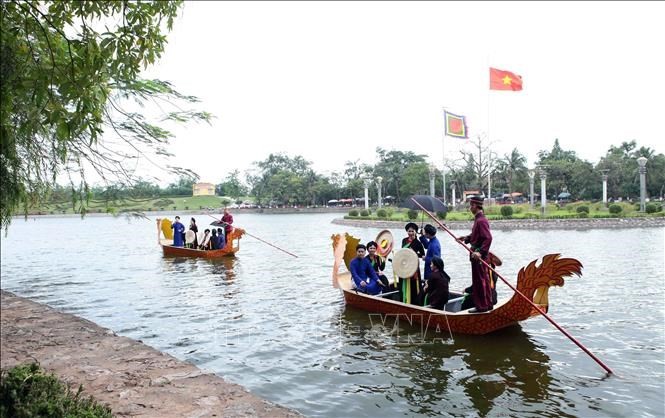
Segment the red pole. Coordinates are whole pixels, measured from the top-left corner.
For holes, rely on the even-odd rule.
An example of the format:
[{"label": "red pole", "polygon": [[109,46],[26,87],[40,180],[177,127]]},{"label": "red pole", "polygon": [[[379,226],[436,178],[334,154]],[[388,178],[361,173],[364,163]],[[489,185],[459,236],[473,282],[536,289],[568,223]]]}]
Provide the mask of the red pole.
[{"label": "red pole", "polygon": [[[610,374],[614,372],[564,329],[559,325],[537,305],[518,290],[487,263],[484,260],[480,259],[481,262],[491,270],[507,285],[516,293],[524,299],[552,324],[586,353]],[[450,230],[427,210],[418,202],[412,198],[413,202],[425,212],[444,230],[453,237],[453,239],[465,248],[470,254],[472,250],[458,240]]]}]

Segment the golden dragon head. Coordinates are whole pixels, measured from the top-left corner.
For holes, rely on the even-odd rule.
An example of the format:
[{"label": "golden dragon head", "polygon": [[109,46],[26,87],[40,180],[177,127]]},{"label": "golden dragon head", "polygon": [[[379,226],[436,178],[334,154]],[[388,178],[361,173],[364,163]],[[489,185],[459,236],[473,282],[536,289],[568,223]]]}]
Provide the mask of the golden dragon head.
[{"label": "golden dragon head", "polygon": [[544,306],[548,306],[548,290],[550,286],[564,286],[564,277],[568,277],[574,275],[581,276],[582,265],[578,260],[571,258],[560,258],[561,254],[549,254],[542,257],[541,265],[535,266],[538,260],[534,260],[525,267],[521,268],[518,274],[517,289],[536,303]]}]

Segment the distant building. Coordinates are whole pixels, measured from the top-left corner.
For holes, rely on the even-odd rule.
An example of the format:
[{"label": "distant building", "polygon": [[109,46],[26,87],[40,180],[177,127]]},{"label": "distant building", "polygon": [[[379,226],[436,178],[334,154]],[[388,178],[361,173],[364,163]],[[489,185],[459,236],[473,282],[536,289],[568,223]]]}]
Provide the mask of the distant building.
[{"label": "distant building", "polygon": [[215,195],[215,185],[210,183],[196,183],[194,184],[193,185],[193,196],[210,196]]}]

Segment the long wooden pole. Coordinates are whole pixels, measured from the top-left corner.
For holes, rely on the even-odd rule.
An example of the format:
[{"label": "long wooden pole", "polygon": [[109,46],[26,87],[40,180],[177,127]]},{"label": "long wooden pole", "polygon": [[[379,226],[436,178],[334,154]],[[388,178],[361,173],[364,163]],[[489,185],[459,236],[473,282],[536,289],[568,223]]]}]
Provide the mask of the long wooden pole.
[{"label": "long wooden pole", "polygon": [[[245,235],[246,234],[268,245],[288,254],[296,258],[298,258],[298,256],[266,241],[260,238],[245,231]],[[224,225],[231,225],[209,214],[207,215],[211,217],[214,219]]]},{"label": "long wooden pole", "polygon": [[[518,290],[501,275],[486,262],[481,259],[480,260],[485,266],[491,270],[507,285],[517,294],[521,296],[525,300],[560,331],[594,360],[611,375],[614,372],[592,353],[571,335],[559,325],[537,305]],[[472,250],[464,244],[457,240],[457,237],[441,222],[418,202],[412,198],[412,201],[425,212],[445,231],[453,237],[453,239],[463,247],[471,254]]]}]

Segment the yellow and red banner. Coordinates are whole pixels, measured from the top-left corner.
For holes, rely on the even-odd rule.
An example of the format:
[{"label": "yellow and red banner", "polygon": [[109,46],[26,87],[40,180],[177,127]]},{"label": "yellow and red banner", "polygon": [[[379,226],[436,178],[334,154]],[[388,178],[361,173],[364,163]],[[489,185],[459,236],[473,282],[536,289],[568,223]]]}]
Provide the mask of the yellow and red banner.
[{"label": "yellow and red banner", "polygon": [[465,116],[457,115],[444,110],[445,128],[445,134],[448,136],[465,139],[468,138],[468,132],[466,124]]}]

